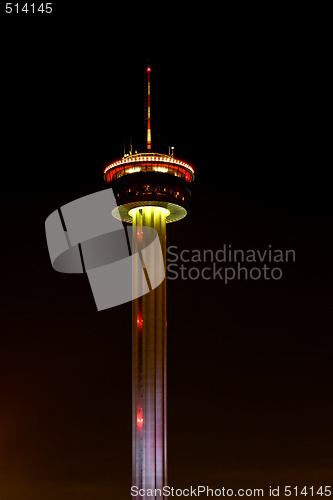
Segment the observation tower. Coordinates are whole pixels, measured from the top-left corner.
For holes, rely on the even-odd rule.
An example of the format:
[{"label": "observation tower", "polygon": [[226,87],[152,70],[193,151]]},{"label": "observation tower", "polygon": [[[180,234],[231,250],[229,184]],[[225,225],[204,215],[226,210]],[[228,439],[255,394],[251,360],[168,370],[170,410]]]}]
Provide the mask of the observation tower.
[{"label": "observation tower", "polygon": [[[156,288],[141,296],[139,292],[142,285],[142,270],[134,263],[132,267],[132,275],[133,297],[140,297],[132,300],[132,486],[147,490],[161,489],[167,485],[167,334],[166,279]],[[151,68],[147,66],[145,74],[147,85],[147,104],[146,108],[147,144],[145,153],[125,154],[123,158],[107,166],[104,171],[105,182],[111,183],[117,203],[112,215],[126,223],[132,224],[133,253],[141,249],[142,243],[141,226],[148,226],[155,229],[159,236],[162,250],[160,259],[155,256],[154,273],[166,273],[166,224],[178,221],[185,217],[189,208],[194,171],[190,165],[173,157],[173,148],[169,148],[169,154],[155,153],[151,151],[150,107],[150,80]],[[149,286],[148,271],[143,268]],[[156,494],[156,498],[165,498]]]}]

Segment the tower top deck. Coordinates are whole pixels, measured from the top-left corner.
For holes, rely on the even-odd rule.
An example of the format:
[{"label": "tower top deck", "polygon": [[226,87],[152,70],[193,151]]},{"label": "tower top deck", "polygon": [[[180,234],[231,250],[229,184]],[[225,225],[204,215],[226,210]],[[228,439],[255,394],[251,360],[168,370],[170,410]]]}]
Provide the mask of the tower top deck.
[{"label": "tower top deck", "polygon": [[146,118],[147,128],[147,150],[142,153],[132,153],[132,143],[129,154],[125,154],[122,158],[106,166],[104,170],[104,180],[112,184],[117,202],[117,208],[112,212],[114,217],[128,223],[133,223],[133,209],[147,207],[159,207],[166,210],[166,222],[175,222],[185,217],[190,204],[191,190],[191,184],[195,176],[194,170],[189,164],[174,157],[174,147],[169,147],[169,154],[151,152],[150,103],[150,66],[146,70],[147,94]]},{"label": "tower top deck", "polygon": [[177,159],[170,155],[150,152],[143,153],[138,153],[124,156],[121,160],[116,161],[107,166],[104,171],[104,176],[106,181],[110,182],[115,178],[119,177],[118,173],[122,172],[121,175],[129,174],[141,171],[152,171],[164,173],[168,173],[173,175],[180,176],[179,173],[185,175],[187,181],[190,182],[194,180],[194,169],[189,164]]}]

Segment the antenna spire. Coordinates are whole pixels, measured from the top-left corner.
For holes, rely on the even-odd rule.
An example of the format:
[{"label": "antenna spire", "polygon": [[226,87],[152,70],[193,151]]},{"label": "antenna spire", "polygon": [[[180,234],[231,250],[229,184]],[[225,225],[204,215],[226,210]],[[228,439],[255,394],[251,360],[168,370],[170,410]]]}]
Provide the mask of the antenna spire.
[{"label": "antenna spire", "polygon": [[151,68],[148,66],[146,70],[147,74],[147,150],[151,150],[151,133],[150,114],[150,76]]}]

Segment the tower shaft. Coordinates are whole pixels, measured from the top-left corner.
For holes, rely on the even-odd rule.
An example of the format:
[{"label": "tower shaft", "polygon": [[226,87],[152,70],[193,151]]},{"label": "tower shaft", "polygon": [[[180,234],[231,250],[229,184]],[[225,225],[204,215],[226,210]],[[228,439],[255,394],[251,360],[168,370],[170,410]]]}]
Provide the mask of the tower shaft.
[{"label": "tower shaft", "polygon": [[[145,489],[162,489],[167,483],[167,396],[166,389],[167,329],[166,306],[166,279],[156,288],[141,297],[143,274],[139,266],[133,264],[132,273],[133,291],[138,298],[133,300],[132,305],[132,448],[133,452],[132,461],[132,485]],[[132,216],[134,251],[140,251],[142,235],[139,226],[148,226],[154,228],[158,233],[162,249],[162,255],[157,258],[155,254],[147,257],[155,260],[152,271],[161,274],[162,265],[166,271],[166,211],[162,208],[155,206],[148,206],[135,210]],[[145,278],[152,279],[144,268]]]}]

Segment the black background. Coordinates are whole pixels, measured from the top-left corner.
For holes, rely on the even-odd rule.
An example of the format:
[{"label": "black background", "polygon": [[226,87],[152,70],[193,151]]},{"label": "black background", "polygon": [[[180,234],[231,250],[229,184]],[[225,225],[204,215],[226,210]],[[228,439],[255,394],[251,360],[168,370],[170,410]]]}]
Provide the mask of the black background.
[{"label": "black background", "polygon": [[103,168],[123,155],[124,139],[140,149],[143,138],[143,73],[148,60],[151,67],[152,138],[153,150],[167,153],[169,145],[175,145],[175,156],[193,165],[196,173],[191,210],[185,220],[168,226],[168,244],[184,249],[220,249],[224,244],[243,249],[295,249],[297,262],[283,265],[283,278],[278,281],[176,281],[168,280],[168,415],[169,485],[181,488],[202,484],[217,488],[259,488],[332,484],[332,369],[333,365],[331,325],[331,158],[328,154],[327,76],[324,51],[325,31],[313,32],[319,22],[299,13],[246,11],[239,7],[233,12],[190,8],[185,14],[166,6],[148,16],[144,9],[95,7],[66,10],[59,6],[50,21],[2,18],[1,104],[2,108],[1,160],[2,240],[2,296],[0,368],[0,498],[5,499],[129,499],[131,480],[131,350],[130,303],[98,313],[85,276],[59,274],[51,269],[43,228],[46,217],[62,204],[104,188]]}]

